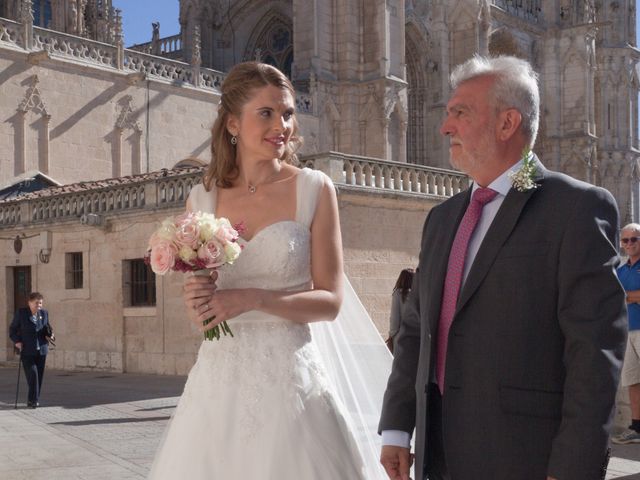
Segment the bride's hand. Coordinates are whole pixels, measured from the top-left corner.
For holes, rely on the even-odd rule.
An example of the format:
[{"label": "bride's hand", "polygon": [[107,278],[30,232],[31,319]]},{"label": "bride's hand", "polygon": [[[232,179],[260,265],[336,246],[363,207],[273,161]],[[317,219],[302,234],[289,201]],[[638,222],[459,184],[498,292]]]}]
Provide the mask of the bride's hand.
[{"label": "bride's hand", "polygon": [[218,275],[216,271],[212,271],[211,276],[191,275],[185,275],[185,279],[183,289],[183,300],[186,307],[188,317],[192,322],[196,323],[200,313],[205,307],[217,288],[215,283],[217,279]]},{"label": "bride's hand", "polygon": [[[248,311],[256,309],[260,302],[260,291],[253,289],[229,289],[217,291],[209,298],[205,304],[197,309],[198,313],[195,323],[204,331],[208,330],[222,322],[236,317]],[[203,321],[213,318],[209,324],[203,329]]]}]

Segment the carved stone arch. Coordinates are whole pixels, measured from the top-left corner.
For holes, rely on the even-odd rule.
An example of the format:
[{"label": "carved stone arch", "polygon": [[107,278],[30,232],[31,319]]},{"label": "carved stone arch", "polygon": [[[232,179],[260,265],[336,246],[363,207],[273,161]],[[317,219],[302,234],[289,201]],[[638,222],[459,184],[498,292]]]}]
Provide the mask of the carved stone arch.
[{"label": "carved stone arch", "polygon": [[291,68],[293,61],[293,26],[292,19],[275,9],[270,9],[263,16],[256,25],[246,45],[245,51],[243,56],[244,60],[258,60],[272,65],[279,69],[291,78]]},{"label": "carved stone arch", "polygon": [[191,13],[193,9],[197,6],[199,0],[181,0],[179,8],[179,16],[178,18],[179,22],[183,27],[186,26],[190,18]]},{"label": "carved stone arch", "polygon": [[489,53],[491,56],[508,55],[514,56],[525,59],[528,57],[522,52],[516,38],[510,30],[505,26],[501,26],[490,33],[489,38]]},{"label": "carved stone arch", "polygon": [[586,87],[585,70],[586,66],[582,57],[573,50],[563,57],[561,73],[561,101],[562,121],[564,126],[565,132],[575,132],[582,131],[584,123],[588,120],[585,111],[585,104],[588,94]]},{"label": "carved stone arch", "polygon": [[[36,74],[25,82],[30,84],[23,99],[17,108],[18,114],[16,128],[17,141],[16,162],[15,169],[16,175],[23,173],[28,170],[36,169],[43,173],[49,173],[50,123],[51,117],[44,102],[38,85],[40,80]],[[30,122],[30,115],[35,115],[35,121]],[[36,151],[35,155],[29,155],[32,150]],[[33,157],[36,157],[37,161],[33,163]],[[37,165],[30,165],[37,162]]]},{"label": "carved stone arch", "polygon": [[359,143],[364,150],[364,155],[371,155],[369,156],[381,155],[381,153],[373,153],[381,150],[375,148],[374,144],[380,141],[381,134],[380,123],[384,123],[384,118],[382,110],[382,102],[378,97],[374,84],[367,87],[368,93],[363,105],[360,110],[358,117],[360,141]]},{"label": "carved stone arch", "polygon": [[340,124],[341,120],[341,114],[334,101],[332,95],[328,94],[324,96],[322,116],[320,124],[321,138],[322,145],[328,145],[329,149],[339,151],[341,147],[341,137],[340,133],[341,128]]},{"label": "carved stone arch", "polygon": [[388,117],[387,130],[388,159],[405,163],[407,161],[406,152],[407,111],[402,105],[400,99],[396,99],[393,109]]},{"label": "carved stone arch", "polygon": [[586,180],[588,177],[588,164],[584,160],[577,152],[573,152],[569,157],[563,164],[561,170],[574,178],[582,180]]},{"label": "carved stone arch", "polygon": [[476,53],[478,46],[478,35],[479,29],[476,9],[472,8],[471,2],[459,0],[451,9],[447,15],[450,20],[449,28],[450,42],[450,62],[451,68],[462,63]]},{"label": "carved stone arch", "polygon": [[565,65],[569,62],[575,59],[584,65],[588,65],[589,63],[588,53],[580,50],[576,47],[575,42],[574,41],[564,53],[561,60],[560,65]]},{"label": "carved stone arch", "polygon": [[467,21],[476,22],[478,14],[477,10],[473,8],[477,2],[470,2],[466,0],[458,0],[455,4],[449,7],[450,9],[447,15],[447,17],[451,19],[456,19],[451,23],[454,24],[459,23],[459,21],[466,19]]}]

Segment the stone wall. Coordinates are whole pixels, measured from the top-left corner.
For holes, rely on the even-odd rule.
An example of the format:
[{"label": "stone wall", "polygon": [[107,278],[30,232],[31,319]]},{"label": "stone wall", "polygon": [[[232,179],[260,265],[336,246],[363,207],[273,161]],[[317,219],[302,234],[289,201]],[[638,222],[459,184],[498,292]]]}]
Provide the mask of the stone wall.
[{"label": "stone wall", "polygon": [[[130,307],[128,301],[128,261],[144,257],[150,235],[164,218],[181,212],[191,186],[199,181],[202,168],[193,168],[138,176],[128,180],[114,179],[113,186],[104,181],[81,185],[58,187],[51,192],[37,192],[22,200],[0,203],[0,236],[5,247],[0,250],[0,267],[6,271],[0,278],[0,303],[4,315],[0,316],[0,331],[7,332],[13,313],[18,306],[13,304],[13,267],[30,266],[32,280],[31,290],[43,292],[58,339],[48,363],[60,369],[87,369],[168,374],[185,374],[193,363],[202,336],[186,321],[181,296],[182,277],[179,273],[156,277],[156,305],[152,307]],[[398,165],[368,158],[330,154],[303,159],[305,164],[322,170],[332,177],[337,186],[346,273],[359,297],[383,336],[387,333],[391,293],[400,269],[417,265],[422,227],[428,211],[439,202],[464,188],[467,178],[450,171]],[[69,289],[67,274],[67,253],[83,253],[83,283],[80,289]],[[13,358],[11,343],[5,335],[0,343],[0,361]],[[51,238],[51,253],[48,260],[39,255],[45,234]],[[102,218],[102,224],[91,226],[80,219],[89,212]],[[23,250],[17,254],[8,243],[18,235],[22,238]]]}]

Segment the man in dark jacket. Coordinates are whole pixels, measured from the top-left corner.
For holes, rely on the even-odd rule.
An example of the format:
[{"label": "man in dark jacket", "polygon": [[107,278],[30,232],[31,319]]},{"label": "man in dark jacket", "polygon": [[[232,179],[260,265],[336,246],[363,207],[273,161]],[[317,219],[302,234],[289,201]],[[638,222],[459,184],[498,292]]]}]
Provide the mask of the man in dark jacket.
[{"label": "man in dark jacket", "polygon": [[33,292],[29,294],[28,307],[20,308],[16,311],[10,326],[10,338],[14,343],[16,349],[20,351],[22,363],[28,383],[28,407],[35,408],[39,405],[39,398],[41,391],[49,340],[53,340],[53,333],[50,338],[46,333],[51,332],[47,311],[43,309],[43,296],[38,292]]}]

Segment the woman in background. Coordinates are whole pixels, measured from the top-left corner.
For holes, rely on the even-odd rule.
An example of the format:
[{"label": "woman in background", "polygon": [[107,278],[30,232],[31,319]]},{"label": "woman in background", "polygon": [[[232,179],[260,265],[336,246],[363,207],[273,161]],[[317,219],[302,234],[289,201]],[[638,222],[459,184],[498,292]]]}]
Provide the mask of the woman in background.
[{"label": "woman in background", "polygon": [[406,268],[401,271],[393,290],[389,326],[389,333],[386,342],[389,349],[393,354],[394,348],[394,340],[400,328],[401,322],[402,308],[411,289],[414,274],[414,270],[411,268]]}]

